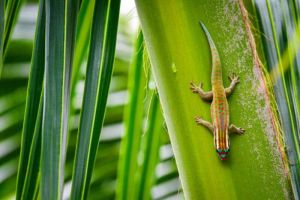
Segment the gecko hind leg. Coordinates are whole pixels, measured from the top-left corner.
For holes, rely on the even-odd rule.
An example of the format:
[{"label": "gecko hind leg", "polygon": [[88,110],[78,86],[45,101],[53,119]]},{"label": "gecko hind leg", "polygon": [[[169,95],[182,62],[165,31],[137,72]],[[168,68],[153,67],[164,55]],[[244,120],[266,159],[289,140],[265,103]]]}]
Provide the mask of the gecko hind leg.
[{"label": "gecko hind leg", "polygon": [[202,88],[203,84],[201,83],[200,82],[199,86],[196,86],[192,81],[190,84],[190,89],[191,89],[193,93],[195,93],[199,94],[200,97],[204,100],[209,101],[213,99],[213,95],[212,91],[205,92]]},{"label": "gecko hind leg", "polygon": [[240,81],[239,77],[234,73],[229,76],[228,77],[231,82],[230,86],[225,89],[226,95],[227,97],[231,95],[235,87]]},{"label": "gecko hind leg", "polygon": [[238,127],[234,126],[236,125],[231,124],[228,129],[229,134],[230,133],[234,133],[240,135],[242,135],[245,131],[245,129]]},{"label": "gecko hind leg", "polygon": [[213,125],[209,122],[205,120],[204,120],[200,117],[195,117],[195,119],[196,123],[202,125],[208,129],[213,133]]}]

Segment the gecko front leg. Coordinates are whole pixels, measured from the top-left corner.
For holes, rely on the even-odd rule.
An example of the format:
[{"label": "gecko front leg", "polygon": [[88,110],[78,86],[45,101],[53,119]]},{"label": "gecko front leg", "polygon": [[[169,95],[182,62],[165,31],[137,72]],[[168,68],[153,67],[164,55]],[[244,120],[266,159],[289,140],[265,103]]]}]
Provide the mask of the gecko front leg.
[{"label": "gecko front leg", "polygon": [[199,117],[195,117],[195,119],[196,123],[202,125],[208,129],[213,133],[213,126],[210,122],[206,121]]},{"label": "gecko front leg", "polygon": [[236,125],[231,124],[228,129],[228,132],[231,133],[235,133],[240,135],[244,133],[245,131],[245,129],[238,127],[234,126]]},{"label": "gecko front leg", "polygon": [[229,76],[227,77],[229,78],[231,82],[230,86],[225,89],[226,95],[227,97],[231,95],[235,87],[240,81],[238,75],[237,77],[235,73],[234,73]]},{"label": "gecko front leg", "polygon": [[190,89],[191,89],[193,93],[195,93],[199,94],[200,97],[204,100],[209,101],[213,99],[213,95],[212,91],[206,92],[202,89],[203,84],[201,83],[200,82],[199,86],[196,86],[192,81],[190,84]]}]

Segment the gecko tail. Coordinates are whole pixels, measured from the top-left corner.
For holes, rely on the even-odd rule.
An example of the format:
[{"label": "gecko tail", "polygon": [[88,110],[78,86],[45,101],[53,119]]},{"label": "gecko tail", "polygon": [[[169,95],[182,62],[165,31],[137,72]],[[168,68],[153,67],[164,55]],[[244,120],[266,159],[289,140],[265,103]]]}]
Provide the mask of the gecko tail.
[{"label": "gecko tail", "polygon": [[202,21],[199,21],[199,24],[202,29],[204,32],[207,38],[211,49],[216,49],[216,47],[212,38],[209,32],[206,27]]},{"label": "gecko tail", "polygon": [[207,29],[202,21],[199,21],[199,24],[204,31],[205,31],[206,33]]}]

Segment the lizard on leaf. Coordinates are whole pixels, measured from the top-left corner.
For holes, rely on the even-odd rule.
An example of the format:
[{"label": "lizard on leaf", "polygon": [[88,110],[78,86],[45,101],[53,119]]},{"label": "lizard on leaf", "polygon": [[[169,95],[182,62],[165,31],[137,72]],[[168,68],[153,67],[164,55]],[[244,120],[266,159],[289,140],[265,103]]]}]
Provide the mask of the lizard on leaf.
[{"label": "lizard on leaf", "polygon": [[212,100],[211,107],[211,113],[212,123],[206,121],[200,117],[196,117],[195,120],[198,124],[202,125],[207,128],[213,133],[214,139],[214,145],[217,152],[221,160],[225,160],[229,152],[230,145],[229,136],[230,133],[242,134],[246,131],[243,128],[237,127],[233,124],[229,125],[229,110],[227,98],[233,91],[236,85],[240,82],[239,77],[234,74],[228,77],[231,81],[230,87],[224,88],[222,77],[222,71],[220,59],[217,49],[209,33],[204,24],[200,21],[200,25],[205,33],[210,47],[212,58],[212,70],[211,77],[212,91],[206,92],[202,89],[203,84],[201,82],[198,87],[191,81],[191,89],[193,93],[197,93],[203,100],[208,101]]}]

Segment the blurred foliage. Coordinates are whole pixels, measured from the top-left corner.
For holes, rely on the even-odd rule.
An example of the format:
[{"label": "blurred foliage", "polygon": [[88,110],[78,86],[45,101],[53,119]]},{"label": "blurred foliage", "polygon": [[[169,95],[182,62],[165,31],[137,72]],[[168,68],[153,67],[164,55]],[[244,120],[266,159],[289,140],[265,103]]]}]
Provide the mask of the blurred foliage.
[{"label": "blurred foliage", "polygon": [[257,20],[257,27],[260,32],[260,40],[258,42],[262,42],[263,51],[261,56],[266,60],[265,68],[269,73],[273,84],[278,111],[281,121],[288,159],[290,166],[291,176],[293,185],[294,195],[300,197],[300,139],[300,54],[299,49],[300,45],[299,6],[299,0],[281,1],[273,1],[269,0],[263,1],[257,0],[253,0],[253,4]]},{"label": "blurred foliage", "polygon": [[[0,80],[0,187],[0,193],[1,199],[14,199],[16,190],[17,170],[20,148],[22,126],[25,107],[26,93],[33,43],[36,18],[38,8],[35,1],[30,1],[22,7],[20,16],[7,51],[2,76]],[[132,46],[135,39],[134,32],[128,29],[130,19],[126,15],[120,17],[119,27],[117,41],[117,48],[112,79],[111,83],[103,129],[94,168],[88,199],[114,199],[116,188],[117,168],[119,156],[121,136],[124,132],[123,120],[124,108],[127,103],[127,88],[128,72],[130,60],[133,50]],[[152,199],[161,199],[179,195],[180,187],[177,170],[174,160],[172,151],[167,134],[162,132],[162,141],[159,153],[159,162],[155,170],[156,182],[151,191]],[[70,134],[68,137],[68,148],[65,167],[65,186],[63,195],[63,199],[69,199],[71,188],[71,182],[75,152],[79,115],[82,103],[87,56],[83,56],[79,70],[79,78],[74,86],[74,92],[71,100],[74,111],[71,117]],[[148,109],[148,105],[145,105],[145,109]]]}]

